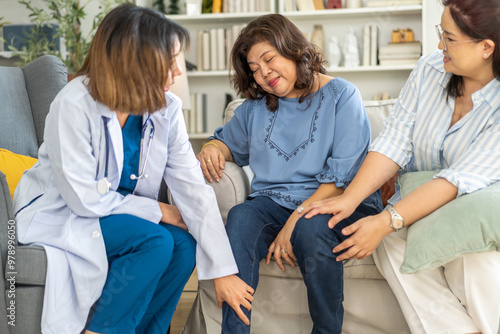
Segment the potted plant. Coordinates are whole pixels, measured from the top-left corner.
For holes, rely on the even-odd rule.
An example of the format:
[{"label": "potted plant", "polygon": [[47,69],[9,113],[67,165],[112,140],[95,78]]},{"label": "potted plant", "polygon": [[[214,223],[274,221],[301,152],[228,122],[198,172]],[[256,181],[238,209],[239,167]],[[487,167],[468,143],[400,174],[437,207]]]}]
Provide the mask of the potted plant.
[{"label": "potted plant", "polygon": [[[69,74],[74,74],[80,69],[87,54],[92,39],[98,26],[106,14],[115,6],[128,1],[124,0],[100,0],[99,13],[94,17],[90,31],[86,35],[82,31],[82,22],[87,15],[86,6],[93,0],[88,0],[84,3],[78,0],[40,0],[47,8],[41,8],[32,4],[32,0],[18,0],[19,3],[24,5],[30,12],[29,16],[33,27],[26,37],[27,44],[18,49],[9,44],[9,50],[20,57],[22,64],[28,63],[44,54],[50,54],[55,55],[62,59],[66,66]],[[48,26],[55,30],[55,35],[51,38],[44,34],[43,29]],[[55,47],[54,41],[58,37],[62,43],[60,48]]]}]

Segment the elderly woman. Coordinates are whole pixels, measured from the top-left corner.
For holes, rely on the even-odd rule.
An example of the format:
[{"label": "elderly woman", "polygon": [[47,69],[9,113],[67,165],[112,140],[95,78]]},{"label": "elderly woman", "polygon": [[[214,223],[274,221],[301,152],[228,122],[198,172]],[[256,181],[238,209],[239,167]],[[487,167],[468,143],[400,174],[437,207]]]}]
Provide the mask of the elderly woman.
[{"label": "elderly woman", "polygon": [[[245,202],[232,208],[228,215],[226,228],[239,271],[238,276],[253,288],[257,288],[259,277],[259,262],[267,256],[267,264],[273,255],[278,266],[284,271],[283,259],[292,266],[298,263],[307,287],[310,313],[314,323],[313,333],[341,333],[343,317],[343,267],[331,250],[346,238],[339,231],[362,217],[378,213],[381,208],[379,193],[374,193],[359,205],[353,213],[334,229],[327,227],[331,214],[319,215],[310,220],[300,219],[298,214],[304,207],[315,201],[342,194],[344,189],[351,181],[364,158],[370,141],[370,126],[360,94],[356,87],[345,80],[325,75],[324,63],[317,50],[289,20],[277,13],[260,17],[249,23],[239,36],[233,48],[231,58],[235,71],[234,88],[248,99],[235,110],[235,115],[225,126],[216,130],[212,141],[206,144],[198,155],[204,175],[210,181],[219,180],[226,161],[233,161],[242,166],[249,165],[254,173],[251,195]],[[222,333],[249,333],[250,311],[242,310],[248,318],[245,325],[228,305],[223,305]]]},{"label": "elderly woman", "polygon": [[[355,234],[333,250],[337,252],[346,250],[338,259],[363,258],[373,252],[379,269],[383,272],[400,303],[412,333],[469,333],[498,334],[500,314],[500,252],[469,253],[433,269],[410,275],[403,275],[399,270],[405,254],[407,231],[402,227],[411,225],[460,196],[478,191],[500,180],[500,48],[500,0],[442,0],[445,7],[437,31],[440,39],[439,46],[441,50],[422,58],[412,73],[382,131],[353,181],[341,196],[313,204],[304,211],[309,218],[317,214],[335,213],[331,223],[333,227],[350,215],[370,192],[378,188],[396,172],[436,171],[433,179],[417,188],[401,200],[399,190],[389,202],[394,206],[375,216],[364,218],[342,231],[346,235]],[[436,235],[437,241],[449,235]]]}]

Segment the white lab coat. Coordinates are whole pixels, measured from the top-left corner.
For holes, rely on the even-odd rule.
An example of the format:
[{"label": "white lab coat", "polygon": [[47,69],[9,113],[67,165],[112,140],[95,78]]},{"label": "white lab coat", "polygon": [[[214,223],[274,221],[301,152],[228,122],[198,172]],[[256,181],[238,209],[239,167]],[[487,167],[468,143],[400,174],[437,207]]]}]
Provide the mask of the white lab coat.
[{"label": "white lab coat", "polygon": [[[175,199],[183,218],[197,242],[197,268],[199,280],[209,279],[237,273],[237,269],[212,188],[205,184],[199,164],[189,143],[179,98],[171,93],[166,93],[167,107],[150,115],[156,129],[146,169],[147,178],[138,180],[134,193],[124,196],[115,191],[118,186],[123,164],[123,149],[121,128],[115,113],[92,98],[80,77],[73,80],[58,94],[52,104],[46,121],[44,141],[39,151],[39,160],[22,178],[15,192],[14,201],[15,213],[22,209],[16,216],[19,241],[24,244],[42,244],[47,252],[48,264],[42,319],[42,332],[50,334],[79,333],[84,327],[90,308],[99,297],[106,279],[108,264],[98,218],[114,214],[130,214],[156,223],[160,221],[162,215],[156,198],[163,177]],[[108,178],[111,183],[111,191],[105,195],[97,193],[97,183],[105,174],[106,139],[102,117],[107,117],[110,140]]]}]

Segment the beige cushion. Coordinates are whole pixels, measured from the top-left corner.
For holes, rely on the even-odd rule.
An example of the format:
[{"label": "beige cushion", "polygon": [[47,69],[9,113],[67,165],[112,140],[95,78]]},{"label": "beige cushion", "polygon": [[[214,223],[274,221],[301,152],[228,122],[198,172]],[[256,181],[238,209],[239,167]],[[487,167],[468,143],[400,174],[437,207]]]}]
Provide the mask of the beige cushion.
[{"label": "beige cushion", "polygon": [[364,101],[366,111],[370,122],[371,128],[372,142],[379,134],[383,128],[383,123],[385,119],[390,113],[393,106],[397,99],[389,99],[391,100],[371,101]]}]

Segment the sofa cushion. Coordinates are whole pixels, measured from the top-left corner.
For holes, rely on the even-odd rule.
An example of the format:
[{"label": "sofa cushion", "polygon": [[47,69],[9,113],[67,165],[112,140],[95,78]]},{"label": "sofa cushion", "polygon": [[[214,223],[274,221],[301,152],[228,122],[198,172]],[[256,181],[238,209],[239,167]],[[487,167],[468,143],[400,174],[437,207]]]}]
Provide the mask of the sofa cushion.
[{"label": "sofa cushion", "polygon": [[0,67],[0,84],[2,88],[0,91],[0,114],[1,123],[0,140],[0,147],[4,148],[17,153],[37,157],[38,143],[28,93],[26,89],[26,82],[21,68],[4,67]]},{"label": "sofa cushion", "polygon": [[16,154],[10,151],[0,148],[0,170],[5,174],[11,196],[13,198],[14,191],[24,172],[25,171],[33,166],[37,160],[37,159],[27,156]]},{"label": "sofa cushion", "polygon": [[33,120],[35,127],[38,146],[43,142],[43,132],[45,124],[45,120],[51,104],[55,97],[59,92],[67,83],[67,70],[61,59],[52,55],[46,55],[36,59],[28,64],[22,67],[22,70],[25,78],[26,86],[30,101]]},{"label": "sofa cushion", "polygon": [[20,154],[37,157],[38,147],[43,141],[43,131],[46,117],[51,103],[59,91],[63,88],[67,81],[66,69],[61,59],[51,55],[46,55],[36,59],[22,68],[8,67],[0,67],[0,84],[2,88],[0,92],[0,120],[0,147],[7,149]]},{"label": "sofa cushion", "polygon": [[[401,267],[401,273],[413,273],[438,267],[465,254],[478,252],[493,251],[500,251],[500,225],[498,221],[500,214],[500,181],[475,192],[458,197],[409,227],[408,232],[404,261]],[[406,196],[413,190],[432,179],[436,172],[431,170],[430,172],[415,172],[405,174],[398,179],[402,197]]]},{"label": "sofa cushion", "polygon": [[370,122],[371,130],[371,137],[372,141],[379,135],[383,128],[383,122],[389,115],[391,111],[393,106],[397,99],[389,99],[391,100],[369,101],[364,101],[365,108]]},{"label": "sofa cushion", "polygon": [[375,264],[372,256],[369,256],[361,260],[355,259],[351,259],[344,262],[344,279],[369,279],[386,280],[380,273]]}]

